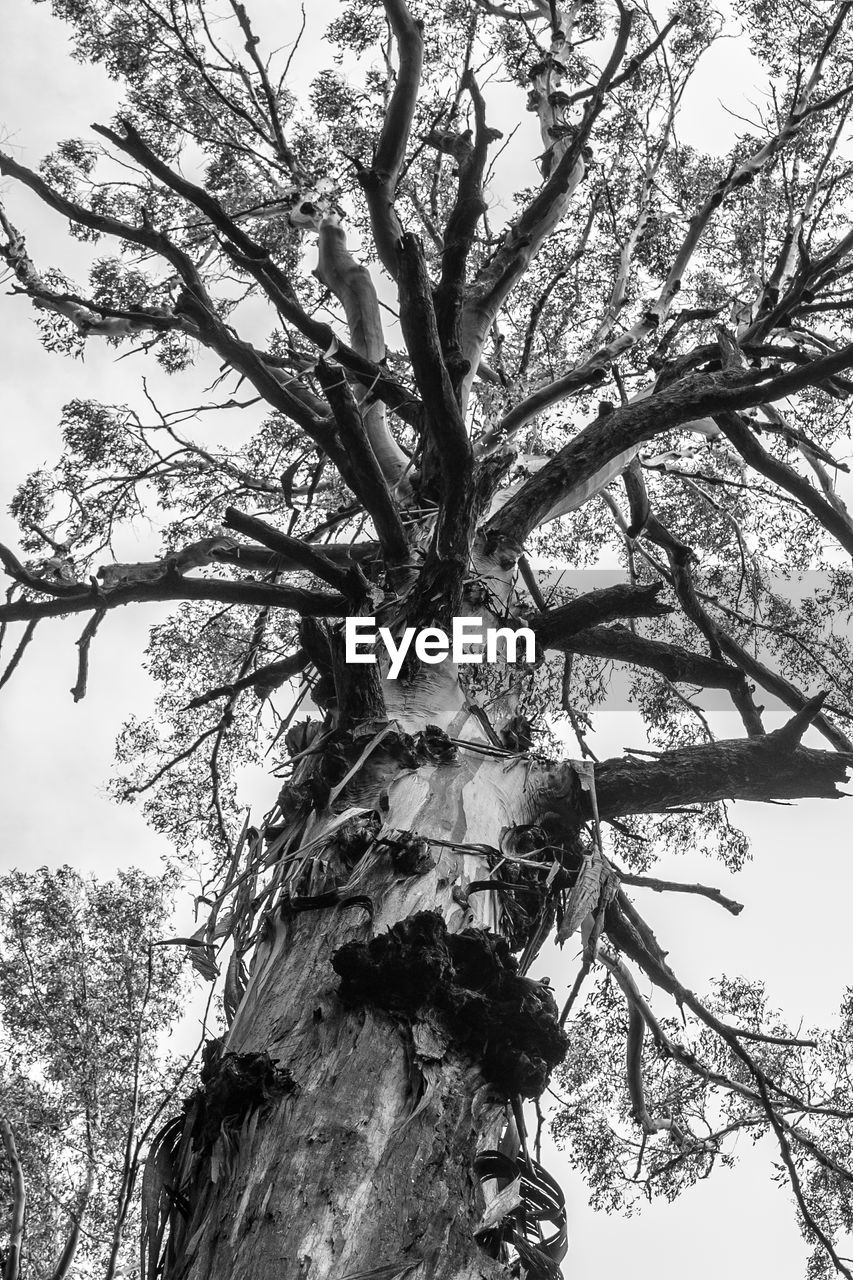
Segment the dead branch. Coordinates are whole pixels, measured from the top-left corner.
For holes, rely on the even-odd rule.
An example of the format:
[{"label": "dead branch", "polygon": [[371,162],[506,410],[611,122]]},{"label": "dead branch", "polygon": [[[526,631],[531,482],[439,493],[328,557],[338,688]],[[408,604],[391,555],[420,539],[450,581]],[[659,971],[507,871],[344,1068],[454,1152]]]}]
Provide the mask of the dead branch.
[{"label": "dead branch", "polygon": [[576,633],[619,617],[639,618],[664,616],[672,612],[672,607],[657,599],[663,584],[658,582],[644,585],[618,584],[583,594],[558,607],[529,615],[525,622],[535,633],[539,642],[546,648],[555,649],[571,648],[570,640]]},{"label": "dead branch", "polygon": [[104,608],[98,608],[87,623],[80,637],[76,643],[78,648],[78,671],[76,683],[71,690],[72,696],[75,703],[79,702],[85,695],[87,690],[90,645],[106,612]]},{"label": "dead branch", "polygon": [[814,797],[837,798],[846,793],[839,790],[853,762],[853,754],[821,751],[800,746],[798,740],[805,728],[802,718],[796,717],[785,726],[761,737],[722,740],[665,752],[652,761],[608,759],[596,766],[596,784],[599,810],[602,818],[618,817],[632,813],[662,812],[673,807],[731,799],[762,801]]},{"label": "dead branch", "polygon": [[727,897],[717,888],[700,884],[690,884],[637,875],[620,871],[619,878],[622,883],[633,886],[647,888],[655,892],[671,892],[700,895],[707,897],[734,915],[738,915],[743,909],[743,905]]},{"label": "dead branch", "polygon": [[166,567],[162,576],[154,581],[130,582],[105,591],[96,585],[90,588],[80,588],[75,594],[52,600],[19,600],[0,606],[0,621],[27,621],[88,611],[107,610],[127,604],[175,600],[208,600],[229,604],[281,608],[306,616],[344,617],[348,611],[348,602],[344,597],[248,580],[228,581],[184,577]]},{"label": "dead branch", "polygon": [[33,638],[38,623],[36,619],[29,621],[17,646],[0,678],[0,690],[8,683],[21,661],[26,650]]}]

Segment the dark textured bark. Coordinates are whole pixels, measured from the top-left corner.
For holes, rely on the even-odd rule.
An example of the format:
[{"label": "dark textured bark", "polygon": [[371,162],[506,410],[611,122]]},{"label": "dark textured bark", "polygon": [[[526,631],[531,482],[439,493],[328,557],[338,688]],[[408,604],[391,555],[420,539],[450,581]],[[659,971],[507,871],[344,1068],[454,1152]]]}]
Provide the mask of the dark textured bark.
[{"label": "dark textured bark", "polygon": [[[496,1151],[521,1096],[538,1095],[563,1047],[551,992],[514,971],[505,939],[511,931],[501,892],[488,892],[508,829],[542,821],[568,840],[591,815],[590,799],[573,766],[550,766],[495,750],[449,667],[421,672],[413,683],[369,681],[346,690],[347,670],[337,665],[338,698],[358,720],[347,734],[299,735],[300,760],[281,798],[281,893],[261,926],[248,983],[223,1048],[234,1065],[262,1064],[271,1085],[253,1102],[219,1112],[200,1112],[198,1097],[172,1126],[146,1172],[148,1203],[162,1206],[148,1221],[149,1256],[158,1255],[167,1228],[165,1280],[280,1280],[282,1274],[304,1280],[407,1276],[414,1280],[499,1280],[508,1274],[505,1262],[485,1251],[478,1229],[497,1189],[474,1174],[478,1155]],[[819,710],[820,698],[782,729],[762,739],[722,742],[665,754],[650,762],[608,760],[595,767],[595,789],[602,819],[730,796],[758,799],[835,794],[853,758],[802,748],[798,743]],[[671,990],[675,982],[646,925],[622,894],[603,918],[610,938]],[[358,829],[336,827],[335,814],[347,813]],[[180,1208],[168,1188],[180,1189]]]},{"label": "dark textured bark", "polygon": [[529,616],[526,621],[543,647],[557,649],[572,647],[569,643],[578,632],[618,617],[636,618],[662,616],[672,612],[671,607],[657,599],[663,584],[655,583],[636,587],[629,584],[618,584],[581,595],[563,605]]},{"label": "dark textured bark", "polygon": [[787,749],[778,731],[760,738],[728,740],[667,752],[650,761],[608,759],[596,767],[596,788],[601,817],[618,817],[632,813],[664,811],[668,808],[728,799],[761,801],[810,797],[837,798],[845,794],[838,789],[853,763],[853,756],[798,746]]},{"label": "dark textured bark", "polygon": [[321,360],[317,365],[317,376],[331,405],[344,447],[337,461],[339,471],[370,514],[387,560],[392,564],[398,564],[407,558],[408,546],[399,511],[392,497],[367,435],[356,400],[341,370]]},{"label": "dark textured bark", "polygon": [[624,627],[618,626],[609,627],[599,626],[575,632],[565,641],[565,645],[553,645],[567,651],[653,669],[673,682],[694,684],[706,688],[736,689],[743,683],[743,674],[735,667],[713,658],[687,650],[675,645],[641,636]]},{"label": "dark textured bark", "polygon": [[193,1280],[217,1276],[238,1280],[329,1280],[333,1277],[409,1274],[424,1280],[498,1279],[506,1270],[483,1253],[473,1237],[483,1207],[472,1168],[472,1151],[481,1125],[491,1119],[495,1108],[474,1104],[483,1084],[473,1063],[452,1051],[436,1061],[417,1052],[412,1031],[393,1017],[368,1007],[345,1011],[340,1004],[331,960],[335,941],[363,935],[364,927],[330,928],[328,919],[313,913],[279,925],[276,941],[278,960],[275,982],[248,1004],[228,1047],[237,1053],[265,1050],[288,1066],[297,1090],[274,1105],[251,1136],[241,1140],[236,1176],[196,1189],[184,1237],[197,1243],[183,1251],[182,1265],[172,1273]]}]

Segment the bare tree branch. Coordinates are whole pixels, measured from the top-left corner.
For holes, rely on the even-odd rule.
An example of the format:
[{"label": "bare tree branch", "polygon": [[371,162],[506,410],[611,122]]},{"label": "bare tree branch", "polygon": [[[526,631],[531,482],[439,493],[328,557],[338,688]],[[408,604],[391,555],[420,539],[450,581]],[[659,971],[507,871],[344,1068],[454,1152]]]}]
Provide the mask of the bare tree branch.
[{"label": "bare tree branch", "polygon": [[292,563],[322,579],[346,596],[356,598],[364,594],[365,584],[363,577],[353,570],[346,570],[326,557],[320,550],[280,531],[259,518],[242,513],[231,507],[226,507],[223,520],[224,526],[253,539]]},{"label": "bare tree branch", "polygon": [[716,902],[733,915],[738,915],[743,909],[743,905],[727,897],[717,888],[700,884],[691,884],[660,879],[655,877],[642,876],[620,871],[619,878],[622,883],[636,887],[647,888],[655,892],[674,892],[704,896]]},{"label": "bare tree branch", "polygon": [[853,364],[853,345],[848,345],[831,354],[779,374],[778,370],[724,371],[715,375],[691,374],[650,397],[623,405],[584,429],[534,475],[486,522],[485,530],[495,540],[518,546],[532,529],[565,510],[575,501],[584,501],[629,464],[638,446],[656,435],[702,418],[783,398]]},{"label": "bare tree branch", "polygon": [[397,247],[402,231],[394,206],[396,188],[404,160],[420,85],[423,57],[422,24],[412,17],[405,0],[383,0],[386,15],[394,35],[399,55],[399,64],[396,80],[370,167],[359,172],[359,180],[364,191],[370,214],[374,241],[379,258],[391,277],[396,278],[398,268]]},{"label": "bare tree branch", "polygon": [[229,604],[280,608],[306,616],[343,617],[348,613],[348,602],[343,596],[310,592],[302,589],[251,581],[228,581],[185,577],[166,567],[162,576],[152,581],[130,582],[105,591],[96,585],[89,589],[81,588],[74,594],[47,601],[19,600],[0,606],[0,621],[28,621],[82,612],[107,610],[127,604],[161,601],[202,600],[217,601]]}]

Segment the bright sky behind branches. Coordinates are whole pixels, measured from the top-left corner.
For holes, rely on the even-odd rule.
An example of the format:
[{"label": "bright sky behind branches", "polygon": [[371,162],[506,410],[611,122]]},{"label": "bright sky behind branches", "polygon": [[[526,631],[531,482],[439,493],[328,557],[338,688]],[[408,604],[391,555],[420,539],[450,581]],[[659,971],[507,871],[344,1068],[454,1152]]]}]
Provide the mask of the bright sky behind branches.
[{"label": "bright sky behind branches", "polygon": [[[121,864],[155,869],[164,845],[132,808],[115,806],[105,795],[115,736],[126,713],[148,711],[154,688],[140,667],[148,626],[165,611],[139,608],[110,616],[93,645],[89,695],[75,707],[68,691],[75,680],[78,620],[72,618],[38,632],[25,663],[0,696],[0,870],[65,862],[109,876]],[[782,1006],[790,1020],[832,1018],[851,970],[847,920],[850,876],[840,882],[853,808],[803,801],[794,808],[738,804],[734,815],[752,837],[754,861],[737,877],[697,856],[661,863],[659,875],[711,881],[747,906],[737,920],[695,897],[664,910],[654,895],[644,894],[642,906],[686,984],[702,992],[723,963],[731,975],[767,976],[771,1003]],[[565,1272],[577,1280],[632,1274],[670,1280],[767,1274],[778,1280],[802,1280],[804,1252],[787,1194],[772,1186],[769,1142],[752,1152],[744,1135],[737,1148],[744,1158],[736,1173],[721,1172],[671,1206],[659,1202],[631,1222],[592,1214],[585,1206],[584,1185],[568,1171],[564,1157],[549,1150],[545,1161],[566,1188],[572,1244]],[[16,530],[5,509],[18,481],[58,455],[60,408],[73,397],[141,404],[142,359],[117,360],[115,351],[93,339],[82,361],[44,353],[27,302],[0,295],[3,371],[0,387],[0,539],[16,546]],[[0,70],[0,133],[7,148],[32,167],[63,137],[85,136],[90,122],[109,120],[117,95],[100,68],[82,67],[71,60],[65,31],[43,4],[6,0]],[[745,125],[732,113],[753,118],[763,90],[744,42],[723,41],[712,48],[692,83],[679,136],[702,149],[724,152]],[[10,214],[25,230],[36,261],[60,264],[71,274],[88,259],[89,249],[68,239],[64,225],[21,189],[9,193]],[[167,408],[187,404],[216,373],[214,362],[203,356],[196,372],[172,381],[158,368],[145,364],[152,392]],[[599,716],[592,743],[600,757],[643,742],[638,718],[613,711]],[[286,45],[298,27],[298,5],[269,2],[251,7],[258,31],[267,45]],[[302,49],[294,78],[305,85],[320,66],[314,34]],[[252,776],[245,797],[262,811],[272,801],[273,780]],[[539,966],[562,992],[570,963],[548,950]],[[158,531],[140,524],[131,560],[154,554]],[[309,0],[312,24],[334,15],[335,5]],[[739,733],[733,716],[718,714],[713,725],[723,735]],[[241,427],[220,415],[213,430],[222,438]],[[522,103],[518,91],[504,91],[494,101]],[[509,133],[513,121],[494,120]]]}]

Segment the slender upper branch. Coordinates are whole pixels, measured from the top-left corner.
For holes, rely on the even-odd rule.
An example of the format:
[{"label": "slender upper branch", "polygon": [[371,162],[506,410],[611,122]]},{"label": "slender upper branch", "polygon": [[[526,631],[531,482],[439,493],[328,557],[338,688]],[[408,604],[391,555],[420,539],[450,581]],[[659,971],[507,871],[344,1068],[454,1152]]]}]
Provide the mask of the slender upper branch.
[{"label": "slender upper branch", "polygon": [[383,0],[386,14],[397,44],[399,64],[395,83],[370,168],[361,171],[359,177],[369,209],[374,240],[379,259],[392,278],[396,278],[398,266],[396,247],[403,231],[394,208],[396,186],[404,160],[418,98],[423,60],[422,24],[412,17],[405,0]]},{"label": "slender upper branch", "polygon": [[264,546],[325,581],[346,596],[360,596],[364,590],[364,580],[357,574],[344,568],[330,560],[318,549],[280,531],[261,519],[240,512],[231,506],[225,509],[223,522],[225,526],[252,538]]},{"label": "slender upper branch", "polygon": [[610,57],[585,107],[581,122],[567,131],[567,136],[555,144],[555,163],[545,183],[519,217],[509,227],[498,251],[483,269],[469,290],[462,315],[463,353],[472,371],[476,369],[486,336],[501,306],[544,242],[562,218],[577,187],[586,173],[585,151],[594,125],[603,107],[605,94],[626,51],[632,25],[632,15],[619,1],[619,28]]},{"label": "slender upper branch", "polygon": [[473,514],[471,510],[473,457],[467,429],[442,352],[433,303],[431,286],[420,241],[409,233],[399,240],[397,248],[399,268],[400,320],[424,408],[424,423],[426,430],[425,466],[428,471],[435,467],[440,474],[442,501],[436,536],[436,547],[440,558],[467,558],[469,533]]}]

